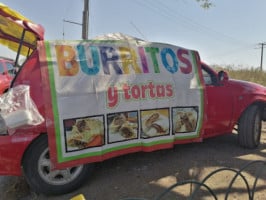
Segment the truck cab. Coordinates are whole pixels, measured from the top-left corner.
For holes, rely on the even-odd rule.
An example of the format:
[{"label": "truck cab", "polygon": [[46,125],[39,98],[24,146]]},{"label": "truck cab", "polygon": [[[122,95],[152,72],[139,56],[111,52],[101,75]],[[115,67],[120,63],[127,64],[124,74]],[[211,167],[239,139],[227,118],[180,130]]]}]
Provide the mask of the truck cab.
[{"label": "truck cab", "polygon": [[204,136],[206,138],[226,133],[231,133],[235,128],[238,132],[238,137],[240,145],[247,148],[253,148],[259,145],[261,130],[261,121],[266,121],[265,87],[258,84],[239,80],[229,79],[228,74],[223,71],[216,72],[206,64],[202,62],[201,66],[203,78],[205,83],[206,101],[206,115],[205,113],[206,121],[205,132]]}]

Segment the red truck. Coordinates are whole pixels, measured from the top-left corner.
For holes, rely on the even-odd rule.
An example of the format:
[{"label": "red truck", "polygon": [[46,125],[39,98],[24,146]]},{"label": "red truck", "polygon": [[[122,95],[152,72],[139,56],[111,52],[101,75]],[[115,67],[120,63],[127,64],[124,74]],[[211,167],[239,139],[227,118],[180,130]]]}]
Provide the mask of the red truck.
[{"label": "red truck", "polygon": [[0,94],[1,94],[7,91],[10,86],[11,82],[15,75],[16,71],[15,72],[14,62],[13,60],[8,58],[2,57],[0,57]]},{"label": "red truck", "polygon": [[[18,56],[22,54],[27,58],[12,82],[10,95],[0,97],[0,103],[12,110],[9,114],[16,116],[8,118],[2,107],[0,114],[0,175],[25,176],[32,190],[46,194],[60,194],[72,191],[84,183],[92,172],[93,164],[113,157],[140,151],[151,151],[173,147],[173,145],[194,142],[200,142],[207,138],[232,133],[235,128],[238,132],[238,143],[245,148],[255,148],[260,144],[261,128],[262,121],[266,121],[266,88],[260,85],[243,81],[230,79],[225,71],[217,72],[201,61],[198,52],[169,44],[153,43],[122,35],[110,35],[96,40],[80,41],[44,41],[44,31],[42,26],[36,24],[4,5],[0,4],[0,40],[4,45],[15,44]],[[33,125],[27,124],[27,120],[21,119],[26,116],[20,113],[26,110],[14,110],[18,96],[14,91],[21,86],[29,87],[29,95],[38,112],[44,118],[37,124]],[[3,102],[12,95],[16,96],[12,100],[12,105]],[[26,121],[16,126],[11,122],[15,121]],[[35,120],[36,112],[32,114],[31,120]],[[28,100],[20,104],[27,104]]]}]

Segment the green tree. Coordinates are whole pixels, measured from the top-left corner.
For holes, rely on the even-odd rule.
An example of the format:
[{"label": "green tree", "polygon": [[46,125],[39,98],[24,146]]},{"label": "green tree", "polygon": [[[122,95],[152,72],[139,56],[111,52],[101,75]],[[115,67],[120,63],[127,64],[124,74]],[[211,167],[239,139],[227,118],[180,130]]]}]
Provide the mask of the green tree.
[{"label": "green tree", "polygon": [[211,7],[212,5],[213,7],[213,3],[209,0],[197,0],[195,1],[199,2],[202,8],[207,9]]}]

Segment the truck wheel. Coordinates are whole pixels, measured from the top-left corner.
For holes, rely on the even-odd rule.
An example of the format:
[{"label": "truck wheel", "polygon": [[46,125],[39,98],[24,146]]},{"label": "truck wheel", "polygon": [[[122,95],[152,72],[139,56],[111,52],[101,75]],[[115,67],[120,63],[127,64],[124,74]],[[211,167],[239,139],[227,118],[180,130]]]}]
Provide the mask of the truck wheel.
[{"label": "truck wheel", "polygon": [[64,169],[60,170],[55,170],[51,171],[51,167],[49,151],[48,144],[47,134],[42,134],[39,138],[32,143],[29,148],[26,152],[24,156],[22,164],[25,177],[32,190],[38,193],[42,193],[48,195],[56,195],[61,194],[68,193],[76,189],[82,185],[88,178],[93,167],[93,164],[88,164]]},{"label": "truck wheel", "polygon": [[250,148],[251,149],[256,147],[260,144],[261,130],[261,122],[262,124],[261,114],[258,106],[254,105],[252,105],[247,109],[241,117],[239,122],[238,129],[238,140],[240,145],[246,148]]}]

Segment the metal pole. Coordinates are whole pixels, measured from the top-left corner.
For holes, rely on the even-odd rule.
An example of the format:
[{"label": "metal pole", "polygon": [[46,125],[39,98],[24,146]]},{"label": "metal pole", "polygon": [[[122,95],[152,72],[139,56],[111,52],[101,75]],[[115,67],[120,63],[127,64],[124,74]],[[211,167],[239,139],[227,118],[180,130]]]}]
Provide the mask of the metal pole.
[{"label": "metal pole", "polygon": [[261,45],[261,58],[260,69],[262,72],[263,64],[263,52],[264,46],[266,43],[260,43]]},{"label": "metal pole", "polygon": [[22,35],[20,40],[19,47],[18,48],[16,57],[15,62],[15,68],[17,66],[18,62],[21,49],[23,44],[22,44],[25,37],[26,29],[23,29]]},{"label": "metal pole", "polygon": [[83,14],[82,29],[82,39],[87,40],[88,38],[88,33],[89,17],[89,0],[84,0],[84,9]]}]

